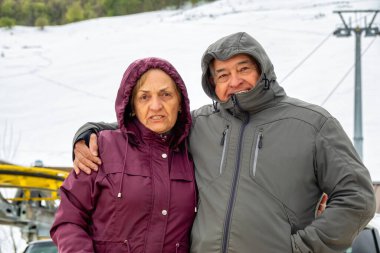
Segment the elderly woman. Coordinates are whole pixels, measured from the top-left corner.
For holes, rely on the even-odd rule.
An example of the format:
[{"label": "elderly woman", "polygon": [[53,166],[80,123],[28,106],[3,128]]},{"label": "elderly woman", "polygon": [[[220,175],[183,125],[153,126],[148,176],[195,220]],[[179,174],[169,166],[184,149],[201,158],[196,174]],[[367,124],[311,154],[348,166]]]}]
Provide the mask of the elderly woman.
[{"label": "elderly woman", "polygon": [[99,153],[103,163],[98,171],[88,176],[83,173],[77,175],[72,172],[61,188],[61,203],[56,214],[55,221],[51,229],[51,235],[58,248],[60,253],[87,252],[168,253],[189,252],[189,235],[196,211],[196,190],[192,159],[188,156],[186,139],[191,125],[188,96],[184,82],[174,67],[167,61],[156,58],[148,58],[134,61],[124,73],[117,96],[115,106],[119,130],[102,131],[98,134],[99,142]]}]

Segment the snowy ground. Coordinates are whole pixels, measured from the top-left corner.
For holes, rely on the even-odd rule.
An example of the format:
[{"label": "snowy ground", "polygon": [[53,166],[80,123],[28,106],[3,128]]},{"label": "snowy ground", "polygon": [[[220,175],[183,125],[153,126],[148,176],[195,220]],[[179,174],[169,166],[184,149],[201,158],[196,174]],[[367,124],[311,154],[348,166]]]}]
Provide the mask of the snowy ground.
[{"label": "snowy ground", "polygon": [[[193,109],[210,102],[200,87],[200,58],[208,45],[223,36],[240,31],[246,31],[261,42],[274,63],[278,79],[289,95],[323,106],[339,119],[349,136],[353,137],[353,123],[354,71],[350,70],[354,63],[354,37],[338,38],[331,34],[341,22],[337,14],[333,14],[333,10],[380,9],[380,0],[353,0],[343,1],[321,0],[294,0],[290,1],[274,0],[222,0],[190,9],[163,11],[126,16],[96,19],[57,27],[48,27],[43,31],[28,27],[16,27],[11,30],[0,29],[0,158],[18,164],[29,165],[39,158],[45,165],[71,166],[71,142],[76,129],[86,121],[115,121],[114,100],[124,69],[136,58],[154,56],[166,58],[176,66],[187,84]],[[363,132],[364,138],[364,160],[371,173],[373,180],[380,181],[380,150],[377,146],[380,142],[380,118],[376,112],[380,106],[379,94],[380,37],[362,37]],[[352,23],[359,22],[364,26],[364,18],[360,15],[352,16]],[[341,83],[329,99],[324,103],[330,92]],[[374,22],[379,26],[380,13]]]}]

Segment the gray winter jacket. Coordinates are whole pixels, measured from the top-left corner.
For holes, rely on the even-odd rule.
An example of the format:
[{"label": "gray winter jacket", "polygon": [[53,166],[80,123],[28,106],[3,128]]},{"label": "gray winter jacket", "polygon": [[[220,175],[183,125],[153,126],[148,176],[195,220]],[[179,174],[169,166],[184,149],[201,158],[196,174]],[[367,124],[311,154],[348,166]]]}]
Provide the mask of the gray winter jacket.
[{"label": "gray winter jacket", "polygon": [[[374,194],[369,173],[362,163],[351,142],[337,120],[322,108],[287,96],[282,87],[277,83],[273,66],[261,45],[246,33],[237,33],[221,39],[210,46],[202,57],[202,86],[209,97],[219,102],[218,106],[207,105],[193,112],[193,125],[190,136],[190,151],[194,159],[199,196],[198,212],[193,227],[191,253],[291,253],[300,252],[317,253],[341,252],[350,245],[353,239],[372,217],[375,210]],[[238,94],[224,103],[218,100],[210,83],[208,65],[215,58],[222,60],[241,53],[245,53],[255,58],[260,66],[262,73],[257,85],[249,92]],[[89,129],[96,131],[116,126],[99,123],[88,123],[80,129],[74,140]],[[316,218],[315,213],[322,192],[328,193],[329,199],[327,208],[322,215]]]},{"label": "gray winter jacket", "polygon": [[[281,252],[341,252],[350,245],[353,239],[374,214],[375,208],[374,194],[369,173],[362,163],[349,139],[336,119],[321,107],[288,97],[277,82],[272,64],[261,45],[246,33],[237,33],[221,39],[208,48],[202,58],[202,83],[204,91],[213,99],[220,102],[219,107],[205,106],[193,112],[193,126],[190,137],[190,150],[195,162],[200,201],[197,216],[193,226],[191,252],[245,253],[252,252],[262,253]],[[259,63],[262,73],[256,87],[246,93],[237,94],[235,98],[223,103],[217,99],[209,77],[208,67],[212,59],[228,59],[239,53],[249,54]],[[329,199],[327,210],[319,217],[315,218],[315,210],[322,192],[328,193]]]}]

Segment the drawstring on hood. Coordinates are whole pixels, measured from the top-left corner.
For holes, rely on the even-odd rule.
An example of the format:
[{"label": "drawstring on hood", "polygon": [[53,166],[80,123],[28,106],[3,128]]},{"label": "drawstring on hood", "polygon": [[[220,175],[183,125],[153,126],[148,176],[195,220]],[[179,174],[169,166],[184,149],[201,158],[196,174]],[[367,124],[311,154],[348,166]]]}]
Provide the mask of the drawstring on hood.
[{"label": "drawstring on hood", "polygon": [[238,103],[236,96],[236,94],[232,94],[231,96],[231,100],[234,106],[233,107],[232,113],[235,117],[237,114],[237,110],[240,110],[241,109]]},{"label": "drawstring on hood", "polygon": [[264,85],[264,90],[269,90],[270,88],[271,81],[272,82],[276,80],[269,80],[266,75],[267,74],[263,73],[264,79],[263,77]]},{"label": "drawstring on hood", "polygon": [[117,196],[119,198],[123,197],[122,196],[122,189],[124,177],[126,165],[128,150],[128,134],[125,134],[125,152],[123,160],[123,172],[121,176],[121,182],[120,180],[119,190]]},{"label": "drawstring on hood", "polygon": [[245,117],[243,120],[247,122],[248,121],[249,121],[250,116],[248,111],[245,110],[241,107],[239,102],[236,96],[236,94],[232,94],[234,95],[231,95],[231,100],[233,104],[232,113],[233,116],[238,117],[239,113],[241,113],[246,116]]},{"label": "drawstring on hood", "polygon": [[218,112],[219,111],[218,106],[218,102],[214,100],[212,100],[212,101],[214,112]]}]

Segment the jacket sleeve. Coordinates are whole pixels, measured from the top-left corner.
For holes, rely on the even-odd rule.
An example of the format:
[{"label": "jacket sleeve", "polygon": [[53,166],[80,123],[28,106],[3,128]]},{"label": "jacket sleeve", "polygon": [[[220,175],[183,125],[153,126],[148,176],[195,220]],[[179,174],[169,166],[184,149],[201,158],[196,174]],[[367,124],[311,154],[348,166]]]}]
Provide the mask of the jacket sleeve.
[{"label": "jacket sleeve", "polygon": [[371,179],[368,171],[361,161],[350,140],[337,120],[333,118],[329,118],[324,124],[316,137],[315,158],[315,170],[320,189],[329,195],[327,207],[324,212],[309,225],[292,236],[293,252],[312,253],[333,253],[341,252],[350,246],[355,237],[367,224],[374,214],[375,210],[375,198]]},{"label": "jacket sleeve", "polygon": [[89,225],[91,221],[91,214],[95,206],[98,192],[95,187],[95,180],[99,173],[95,172],[90,175],[81,172],[78,176],[72,171],[68,178],[64,182],[60,189],[61,201],[55,216],[55,220],[50,231],[50,235],[57,246],[60,253],[71,253],[75,252],[82,253],[94,252],[93,243],[90,234]]},{"label": "jacket sleeve", "polygon": [[[117,122],[112,123],[98,122],[87,122],[87,123],[80,127],[76,133],[75,134],[73,140],[73,151],[75,143],[81,140],[85,140],[87,145],[88,145],[89,139],[91,134],[93,133],[97,133],[104,130],[114,130],[118,129],[118,127]],[[75,159],[74,152],[72,152],[72,157],[73,161]]]},{"label": "jacket sleeve", "polygon": [[87,123],[80,127],[76,133],[75,134],[73,140],[73,146],[74,146],[76,142],[80,140],[85,139],[88,134],[88,136],[92,133],[97,133],[104,130],[114,130],[118,129],[118,127],[117,122],[112,123],[98,122],[87,122]]}]

